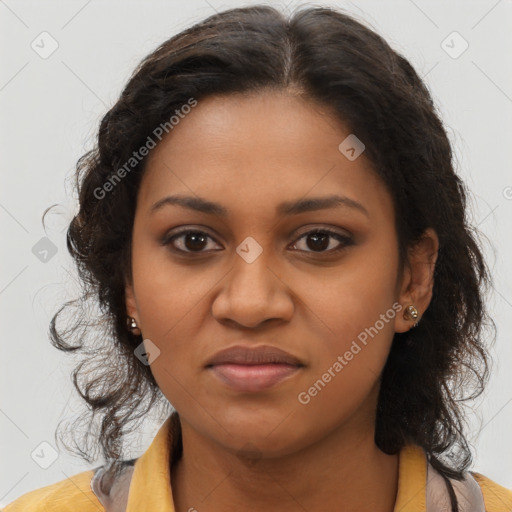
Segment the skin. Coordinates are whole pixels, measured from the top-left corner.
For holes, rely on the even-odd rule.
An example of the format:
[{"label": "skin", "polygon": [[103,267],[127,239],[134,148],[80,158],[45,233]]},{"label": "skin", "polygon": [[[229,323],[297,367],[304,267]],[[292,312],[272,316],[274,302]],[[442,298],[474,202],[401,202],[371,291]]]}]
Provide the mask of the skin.
[{"label": "skin", "polygon": [[[405,332],[415,323],[398,312],[308,404],[299,403],[297,394],[308,390],[350,347],[353,340],[397,302],[404,308],[413,303],[421,316],[431,300],[438,238],[430,229],[420,243],[410,248],[408,265],[399,270],[393,200],[363,153],[351,162],[337,147],[352,132],[317,104],[286,91],[261,91],[251,94],[204,98],[150,154],[139,192],[133,229],[132,280],[126,284],[126,312],[135,318],[144,338],[152,341],[161,351],[150,367],[161,390],[180,414],[183,436],[183,456],[172,471],[171,480],[176,510],[220,511],[239,507],[246,511],[340,510],[392,512],[398,486],[398,456],[384,454],[374,443],[375,417],[380,376],[395,332]],[[234,391],[204,367],[209,358],[222,348],[235,345],[274,345],[300,358],[305,367],[270,389],[256,393]],[[357,209],[344,206],[286,216],[274,213],[281,202],[333,194],[345,195],[365,206],[368,216]],[[222,204],[229,212],[225,218],[168,204],[151,214],[151,206],[171,193],[196,196]],[[332,236],[320,251],[306,234],[314,228],[326,228],[351,237],[354,243],[344,246]],[[186,226],[209,235],[201,247],[182,236],[166,246],[160,240]],[[250,264],[235,249],[249,236],[256,240],[263,252]],[[181,256],[172,252],[172,246],[190,252]]]}]

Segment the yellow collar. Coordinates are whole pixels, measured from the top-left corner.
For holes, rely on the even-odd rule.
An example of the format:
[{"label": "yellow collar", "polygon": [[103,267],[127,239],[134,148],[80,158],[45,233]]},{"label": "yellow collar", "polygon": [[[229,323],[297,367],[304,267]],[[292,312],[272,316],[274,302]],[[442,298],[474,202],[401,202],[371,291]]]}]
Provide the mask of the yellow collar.
[{"label": "yellow collar", "polygon": [[[139,458],[135,464],[130,487],[126,512],[140,512],[157,510],[161,512],[175,512],[173,501],[170,478],[170,460],[172,443],[171,428],[173,416],[169,416],[162,425],[146,452]],[[413,445],[408,445],[402,449],[399,455],[399,481],[397,497],[394,512],[424,512],[426,508],[426,473],[427,463],[425,453],[421,447]]]},{"label": "yellow collar", "polygon": [[172,441],[171,427],[175,412],[164,422],[148,448],[142,456],[138,458],[135,464],[131,481],[126,512],[142,512],[146,511],[175,512],[172,495],[170,480],[170,461]]},{"label": "yellow collar", "polygon": [[424,451],[420,446],[414,445],[407,445],[400,450],[399,459],[399,477],[397,497],[395,504],[394,512],[424,512],[426,508],[427,459]]}]

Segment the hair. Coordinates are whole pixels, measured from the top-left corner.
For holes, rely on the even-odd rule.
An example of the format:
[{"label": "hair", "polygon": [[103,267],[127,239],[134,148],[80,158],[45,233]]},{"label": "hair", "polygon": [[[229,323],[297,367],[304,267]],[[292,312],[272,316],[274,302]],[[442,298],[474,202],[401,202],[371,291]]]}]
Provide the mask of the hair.
[{"label": "hair", "polygon": [[[423,447],[432,465],[444,476],[460,479],[473,459],[464,432],[466,425],[464,402],[481,395],[489,375],[489,358],[482,328],[494,324],[485,309],[484,293],[492,282],[475,228],[470,223],[466,206],[468,191],[454,169],[451,145],[429,91],[409,62],[374,31],[342,11],[321,7],[303,8],[288,16],[269,6],[260,5],[227,10],[213,15],[164,42],[137,66],[116,103],[101,119],[96,145],[78,160],[76,174],[79,208],[67,231],[67,247],[76,263],[82,289],[80,297],[63,305],[51,320],[50,333],[53,345],[62,350],[81,354],[82,360],[73,373],[73,383],[88,407],[73,427],[79,454],[90,462],[93,449],[99,449],[115,471],[116,463],[123,455],[123,438],[153,407],[165,401],[149,368],[133,354],[142,339],[128,330],[124,285],[131,280],[131,237],[138,190],[147,158],[137,161],[132,170],[112,186],[107,198],[99,199],[97,193],[133,155],[156,129],[192,98],[199,102],[206,97],[264,91],[290,92],[327,109],[330,115],[344,123],[365,145],[365,154],[391,195],[394,202],[400,269],[407,264],[407,252],[431,226],[440,238],[431,301],[416,329],[395,335],[381,378],[376,418],[375,442],[382,451],[392,455],[411,442]],[[79,311],[62,329],[57,327],[58,316],[74,305]],[[93,304],[100,305],[96,323],[87,307]],[[102,335],[92,335],[96,326],[104,330]]]}]

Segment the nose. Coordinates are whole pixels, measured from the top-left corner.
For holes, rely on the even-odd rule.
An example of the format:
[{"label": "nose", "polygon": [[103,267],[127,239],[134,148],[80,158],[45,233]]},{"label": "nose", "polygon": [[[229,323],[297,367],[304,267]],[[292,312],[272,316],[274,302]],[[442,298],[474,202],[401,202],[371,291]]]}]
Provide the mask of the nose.
[{"label": "nose", "polygon": [[277,273],[275,269],[270,267],[264,251],[257,259],[249,263],[237,254],[232,268],[221,282],[221,288],[212,305],[212,314],[218,321],[223,322],[235,323],[246,328],[254,328],[265,322],[275,318],[284,321],[288,321],[292,318],[294,310],[294,303],[290,288]]}]

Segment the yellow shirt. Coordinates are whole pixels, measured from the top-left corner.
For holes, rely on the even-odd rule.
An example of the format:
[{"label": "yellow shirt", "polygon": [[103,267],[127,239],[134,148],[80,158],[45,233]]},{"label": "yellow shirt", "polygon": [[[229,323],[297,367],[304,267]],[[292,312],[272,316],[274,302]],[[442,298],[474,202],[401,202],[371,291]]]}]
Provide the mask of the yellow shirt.
[{"label": "yellow shirt", "polygon": [[[171,421],[170,416],[162,425],[146,452],[134,464],[126,512],[174,512],[169,466],[171,447],[170,427]],[[45,511],[60,512],[104,512],[104,508],[91,487],[91,481],[95,470],[89,470],[75,475],[56,483],[27,493],[5,507],[3,512],[41,512]],[[426,502],[427,459],[424,450],[418,446],[410,445],[402,449],[399,455],[399,478],[397,500],[393,512],[426,512]],[[473,473],[483,495],[486,512],[512,512],[512,492],[480,474]]]}]

